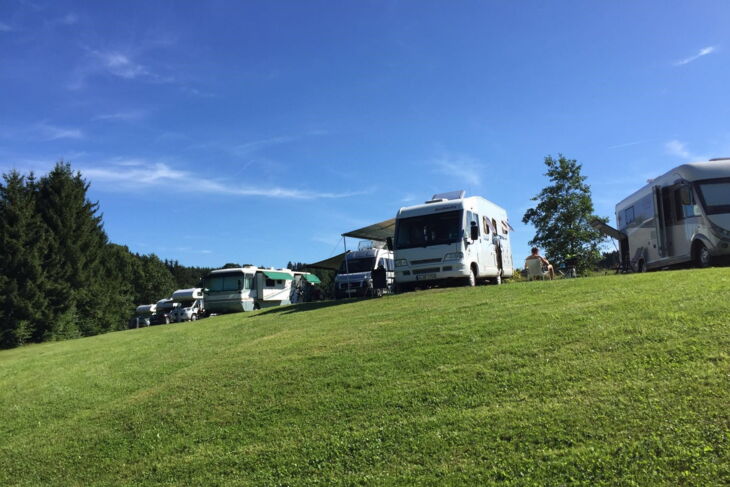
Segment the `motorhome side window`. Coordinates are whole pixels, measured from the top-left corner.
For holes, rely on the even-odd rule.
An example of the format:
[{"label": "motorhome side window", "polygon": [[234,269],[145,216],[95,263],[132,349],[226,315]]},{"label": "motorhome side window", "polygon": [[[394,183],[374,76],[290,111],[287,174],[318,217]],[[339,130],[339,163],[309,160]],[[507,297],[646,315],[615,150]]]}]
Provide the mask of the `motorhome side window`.
[{"label": "motorhome side window", "polygon": [[625,225],[628,225],[633,222],[635,218],[634,213],[634,208],[633,206],[628,208],[624,211]]},{"label": "motorhome side window", "polygon": [[489,223],[489,219],[485,216],[483,216],[482,219],[483,227],[483,231],[485,235],[489,235],[490,234]]},{"label": "motorhome side window", "polygon": [[696,204],[691,188],[687,186],[683,186],[676,191],[675,194],[676,209],[677,219],[682,219],[694,216],[699,216],[700,214],[699,208]]},{"label": "motorhome side window", "polygon": [[269,279],[267,278],[265,282],[265,286],[268,287],[273,287],[275,286],[275,282],[273,279]]}]

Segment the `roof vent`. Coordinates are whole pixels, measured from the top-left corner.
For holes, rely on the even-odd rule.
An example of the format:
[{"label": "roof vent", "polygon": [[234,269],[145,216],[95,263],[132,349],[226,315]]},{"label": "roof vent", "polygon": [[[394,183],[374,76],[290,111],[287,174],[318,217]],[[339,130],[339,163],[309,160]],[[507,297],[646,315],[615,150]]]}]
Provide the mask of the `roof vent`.
[{"label": "roof vent", "polygon": [[459,199],[463,199],[465,195],[465,190],[458,190],[456,191],[452,191],[443,193],[435,194],[432,196],[431,200],[427,201],[426,200],[426,204],[432,203],[436,203],[446,201]]},{"label": "roof vent", "polygon": [[726,160],[730,160],[730,157],[718,157],[720,158],[715,158],[709,159],[709,162],[722,161]]}]

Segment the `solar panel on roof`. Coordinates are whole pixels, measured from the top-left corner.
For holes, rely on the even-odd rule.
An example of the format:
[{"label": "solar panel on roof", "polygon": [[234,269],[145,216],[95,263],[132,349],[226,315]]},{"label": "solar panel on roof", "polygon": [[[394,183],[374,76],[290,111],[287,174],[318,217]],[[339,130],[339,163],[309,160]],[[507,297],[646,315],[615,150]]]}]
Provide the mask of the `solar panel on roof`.
[{"label": "solar panel on roof", "polygon": [[463,199],[465,195],[465,190],[459,190],[453,191],[443,193],[435,194],[433,195],[432,200],[436,200],[443,199],[448,200]]}]

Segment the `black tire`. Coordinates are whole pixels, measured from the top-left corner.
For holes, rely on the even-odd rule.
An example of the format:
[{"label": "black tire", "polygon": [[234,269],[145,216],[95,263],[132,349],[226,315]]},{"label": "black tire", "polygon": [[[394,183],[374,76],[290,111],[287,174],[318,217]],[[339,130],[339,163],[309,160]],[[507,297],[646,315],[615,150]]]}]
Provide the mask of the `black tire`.
[{"label": "black tire", "polygon": [[193,313],[191,316],[191,321],[197,321],[198,317],[197,314]]},{"label": "black tire", "polygon": [[696,267],[701,268],[706,268],[710,266],[711,262],[711,255],[709,251],[705,245],[701,242],[697,241],[694,246],[694,262]]},{"label": "black tire", "polygon": [[477,273],[476,269],[472,266],[469,277],[467,278],[466,285],[470,287],[472,287],[476,286],[477,278],[476,273],[477,275]]}]

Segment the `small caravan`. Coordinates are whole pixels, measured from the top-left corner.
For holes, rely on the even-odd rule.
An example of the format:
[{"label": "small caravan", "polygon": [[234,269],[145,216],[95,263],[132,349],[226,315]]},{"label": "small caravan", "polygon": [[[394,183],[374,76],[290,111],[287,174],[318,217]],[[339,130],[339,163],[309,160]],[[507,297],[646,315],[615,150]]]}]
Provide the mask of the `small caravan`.
[{"label": "small caravan", "polygon": [[373,292],[373,284],[372,271],[382,266],[386,272],[386,292],[390,292],[393,288],[394,278],[394,255],[392,251],[385,248],[385,242],[367,241],[361,243],[359,250],[345,253],[335,278],[335,299],[357,296],[364,296]]},{"label": "small caravan", "polygon": [[616,205],[617,232],[609,227],[603,230],[619,240],[621,261],[624,268],[643,271],[691,262],[700,267],[709,266],[713,258],[730,256],[730,159],[711,159],[710,161],[683,164],[652,180]]},{"label": "small caravan", "polygon": [[395,254],[396,284],[400,290],[457,281],[473,286],[480,280],[491,280],[496,283],[513,275],[513,265],[510,241],[511,228],[506,211],[499,206],[479,196],[465,197],[465,191],[455,191],[449,193],[437,194],[424,204],[401,208],[396,217],[393,245]]},{"label": "small caravan", "polygon": [[170,321],[175,322],[194,321],[205,316],[204,299],[202,288],[191,288],[189,289],[181,289],[174,292],[171,299],[179,305],[170,312]]}]

